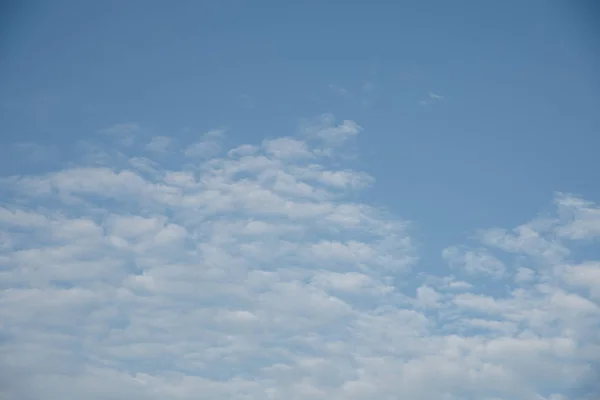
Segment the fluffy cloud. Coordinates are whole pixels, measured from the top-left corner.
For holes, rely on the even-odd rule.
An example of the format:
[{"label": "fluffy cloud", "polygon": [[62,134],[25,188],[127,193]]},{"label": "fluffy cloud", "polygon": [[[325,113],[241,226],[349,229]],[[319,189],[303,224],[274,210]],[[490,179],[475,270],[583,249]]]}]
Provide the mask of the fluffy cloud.
[{"label": "fluffy cloud", "polygon": [[135,140],[136,136],[140,134],[142,130],[138,123],[122,123],[120,124],[116,124],[110,127],[102,129],[98,132],[104,135],[110,136],[114,138],[123,146],[128,147],[132,146]]},{"label": "fluffy cloud", "polygon": [[600,209],[594,203],[575,197],[566,194],[560,193],[556,196],[555,203],[558,208],[563,223],[556,227],[556,233],[560,236],[576,240],[581,239],[593,239],[600,236]]},{"label": "fluffy cloud", "polygon": [[39,175],[3,178],[3,205],[0,210],[0,399],[132,399],[147,400],[212,398],[227,399],[525,399],[584,399],[592,390],[600,357],[599,260],[572,259],[574,241],[589,245],[599,231],[597,205],[574,196],[557,194],[557,216],[543,221],[535,219],[520,226],[482,230],[476,247],[451,246],[442,255],[462,281],[447,272],[435,277],[418,274],[418,256],[408,223],[380,209],[354,201],[354,193],[375,182],[368,174],[348,168],[333,168],[331,159],[361,128],[353,121],[336,122],[329,114],[303,128],[304,138],[282,137],[236,147],[221,155],[220,131],[204,135],[198,142],[180,150],[190,157],[181,162],[169,137],[146,141],[154,149],[173,148],[172,156],[131,148],[130,156],[103,147],[92,165],[87,158],[64,169]]},{"label": "fluffy cloud", "polygon": [[152,138],[145,147],[147,150],[158,153],[162,153],[167,151],[172,144],[172,139],[168,137],[162,136],[158,136]]},{"label": "fluffy cloud", "polygon": [[454,246],[443,249],[442,256],[449,264],[453,268],[457,268],[462,269],[469,274],[485,274],[500,278],[505,272],[505,267],[502,262],[485,250],[470,250]]},{"label": "fluffy cloud", "polygon": [[266,141],[262,144],[267,154],[276,158],[286,159],[287,158],[300,158],[311,157],[314,155],[309,151],[306,143],[302,141],[287,137],[283,137]]},{"label": "fluffy cloud", "polygon": [[184,151],[185,156],[196,158],[210,158],[217,155],[221,149],[220,141],[224,135],[224,130],[216,129],[203,134],[199,141],[189,145]]}]

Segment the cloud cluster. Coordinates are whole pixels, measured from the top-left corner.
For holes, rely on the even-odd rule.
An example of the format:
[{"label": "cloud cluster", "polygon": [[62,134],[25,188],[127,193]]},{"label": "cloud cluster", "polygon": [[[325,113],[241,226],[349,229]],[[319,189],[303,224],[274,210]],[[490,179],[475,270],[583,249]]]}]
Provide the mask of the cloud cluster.
[{"label": "cloud cluster", "polygon": [[[409,223],[357,200],[356,192],[373,184],[374,179],[363,172],[337,166],[335,158],[361,129],[355,121],[336,122],[330,115],[304,127],[304,137],[279,137],[222,151],[220,130],[203,135],[200,142],[181,148],[168,137],[149,138],[144,146],[128,139],[127,153],[107,147],[91,163],[89,156],[60,170],[39,175],[6,177],[2,180],[3,202],[0,212],[0,399],[137,399],[141,400],[212,399],[524,399],[539,400],[582,399],[600,389],[593,386],[600,357],[600,261],[573,256],[581,244],[593,245],[600,235],[600,209],[595,204],[567,194],[556,195],[556,216],[531,221],[511,230],[496,228],[480,231],[477,246],[456,245],[441,251],[440,263],[447,262],[439,276],[418,275],[418,255]],[[112,134],[140,132],[136,124],[106,130]],[[409,291],[401,281],[417,284]]]}]

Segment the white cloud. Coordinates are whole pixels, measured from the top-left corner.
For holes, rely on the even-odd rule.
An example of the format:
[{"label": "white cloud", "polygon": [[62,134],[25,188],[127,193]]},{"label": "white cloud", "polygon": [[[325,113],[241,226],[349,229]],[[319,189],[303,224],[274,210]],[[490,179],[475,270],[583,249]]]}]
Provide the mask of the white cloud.
[{"label": "white cloud", "polygon": [[136,133],[142,130],[138,123],[124,123],[120,124],[116,124],[110,127],[104,129],[99,132],[110,135],[119,135],[117,136],[128,134]]},{"label": "white cloud", "polygon": [[484,244],[501,249],[508,252],[515,253],[521,253],[541,260],[545,262],[553,264],[559,262],[569,255],[570,252],[568,248],[556,238],[546,235],[544,230],[537,229],[535,221],[518,227],[509,232],[503,229],[492,229],[486,230],[481,233],[482,240]]},{"label": "white cloud", "polygon": [[600,208],[595,203],[578,198],[572,195],[559,193],[556,198],[555,202],[559,208],[559,212],[565,221],[556,228],[556,233],[560,236],[575,240],[582,239],[591,239],[600,236]]},{"label": "white cloud", "polygon": [[452,246],[444,249],[441,256],[447,261],[452,268],[456,268],[464,270],[467,274],[485,274],[497,277],[502,277],[505,271],[505,267],[502,262],[485,250],[470,250],[456,246]]},{"label": "white cloud", "polygon": [[592,297],[600,300],[600,262],[596,261],[590,261],[582,264],[565,266],[567,267],[562,270],[562,278],[568,283],[574,286],[586,288]]},{"label": "white cloud", "polygon": [[220,142],[224,137],[226,131],[219,129],[214,129],[203,134],[200,140],[188,146],[184,151],[184,155],[188,157],[201,158],[201,159],[215,157],[221,150],[221,146]]},{"label": "white cloud", "polygon": [[[514,229],[488,229],[479,234],[479,248],[456,246],[444,250],[445,257],[462,277],[422,275],[409,223],[358,200],[352,195],[375,181],[365,173],[334,164],[318,150],[359,132],[352,120],[337,125],[329,115],[313,133],[326,132],[316,141],[285,137],[254,145],[241,145],[218,157],[200,152],[196,163],[165,166],[142,157],[144,147],[134,148],[123,163],[107,156],[102,166],[77,165],[44,174],[5,178],[2,182],[6,195],[0,218],[0,399],[127,399],[148,400],[210,398],[237,399],[523,399],[583,399],[576,386],[595,381],[593,367],[600,362],[598,260],[573,261],[571,242],[594,237],[595,204],[558,196],[558,212],[552,223],[528,222]],[[519,270],[490,254],[499,249],[519,259]],[[200,142],[219,143],[220,134],[205,135]]]},{"label": "white cloud", "polygon": [[258,151],[257,147],[253,145],[245,144],[232,149],[228,151],[228,156],[233,158],[234,157],[238,157],[249,156],[254,154]]},{"label": "white cloud", "polygon": [[309,151],[306,143],[289,137],[283,137],[264,141],[263,146],[267,154],[279,159],[309,158],[314,155]]},{"label": "white cloud", "polygon": [[362,127],[352,120],[343,120],[341,123],[337,124],[333,115],[329,114],[323,114],[316,120],[305,124],[303,131],[310,136],[314,137],[321,140],[328,146],[340,146],[350,138],[355,137],[362,129]]},{"label": "white cloud", "polygon": [[318,273],[312,278],[312,282],[316,285],[323,288],[338,291],[354,293],[381,294],[393,291],[393,288],[362,273],[356,272],[349,272],[341,273],[324,271],[319,273]]},{"label": "white cloud", "polygon": [[522,283],[531,282],[535,277],[535,271],[529,268],[521,267],[519,267],[515,276],[515,281],[518,283]]},{"label": "white cloud", "polygon": [[364,173],[357,173],[353,171],[338,171],[334,172],[330,171],[323,171],[318,178],[319,181],[330,185],[336,187],[351,187],[358,188],[370,185],[373,181],[372,177]]},{"label": "white cloud", "polygon": [[211,141],[201,141],[203,142],[198,142],[191,145],[186,148],[184,152],[185,156],[190,157],[194,157],[207,158],[211,157],[215,155],[220,151],[220,147],[218,143]]},{"label": "white cloud", "polygon": [[162,136],[159,136],[152,138],[150,142],[145,146],[147,150],[158,153],[163,153],[167,151],[172,144],[172,139],[168,137]]},{"label": "white cloud", "polygon": [[155,175],[159,174],[161,172],[159,171],[160,167],[159,164],[147,158],[143,157],[132,157],[128,159],[128,164],[132,167],[139,172],[143,172]]},{"label": "white cloud", "polygon": [[467,282],[461,281],[452,281],[448,283],[447,286],[450,289],[459,289],[457,290],[464,289],[468,289],[472,288],[472,285]]},{"label": "white cloud", "polygon": [[439,306],[440,294],[434,289],[428,286],[421,286],[417,289],[416,294],[417,294],[415,303],[418,307],[431,308],[436,308]]},{"label": "white cloud", "polygon": [[142,130],[139,124],[135,123],[123,123],[119,124],[116,124],[110,127],[100,130],[100,133],[106,135],[111,136],[117,138],[118,142],[122,145],[128,147],[133,145],[135,138]]},{"label": "white cloud", "polygon": [[362,128],[358,124],[353,121],[349,120],[344,120],[342,123],[336,126],[326,127],[318,131],[317,134],[318,137],[328,142],[333,143],[343,143],[348,137],[352,137],[356,135],[360,132]]},{"label": "white cloud", "polygon": [[354,97],[351,92],[347,89],[337,85],[331,84],[327,86],[331,91],[343,97],[348,98],[352,98]]},{"label": "white cloud", "polygon": [[431,104],[434,102],[440,101],[444,99],[444,96],[432,92],[428,92],[427,97],[424,99],[419,101],[419,105],[426,106]]},{"label": "white cloud", "polygon": [[333,171],[325,169],[321,166],[316,164],[312,164],[305,167],[295,167],[290,171],[304,179],[314,181],[334,188],[343,189],[347,188],[356,189],[360,189],[371,185],[374,181],[373,177],[363,172],[359,172],[351,170],[341,170]]}]

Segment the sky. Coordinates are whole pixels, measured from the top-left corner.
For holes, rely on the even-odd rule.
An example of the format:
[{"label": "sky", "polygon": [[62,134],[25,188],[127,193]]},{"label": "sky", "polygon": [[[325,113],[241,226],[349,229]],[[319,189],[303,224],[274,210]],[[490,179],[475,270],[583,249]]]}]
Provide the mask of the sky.
[{"label": "sky", "polygon": [[117,399],[149,400],[236,399],[594,400],[600,391],[600,178],[600,29],[600,8],[591,1],[362,1],[115,1],[32,1],[0,4],[0,400]]}]

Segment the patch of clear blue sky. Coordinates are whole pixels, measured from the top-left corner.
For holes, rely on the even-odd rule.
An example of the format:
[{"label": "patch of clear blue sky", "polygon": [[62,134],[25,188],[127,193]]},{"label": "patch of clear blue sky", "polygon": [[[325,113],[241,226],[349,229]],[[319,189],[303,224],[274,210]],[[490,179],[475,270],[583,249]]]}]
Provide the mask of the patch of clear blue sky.
[{"label": "patch of clear blue sky", "polygon": [[[27,164],[10,144],[17,142],[31,142],[58,147],[58,161],[73,156],[75,142],[92,136],[99,129],[118,123],[137,122],[156,134],[176,136],[185,142],[214,127],[229,126],[232,143],[246,143],[293,132],[299,117],[310,117],[329,111],[341,119],[354,119],[366,129],[359,140],[361,156],[358,167],[377,177],[376,186],[364,195],[369,203],[385,206],[400,216],[415,221],[426,263],[440,263],[439,252],[444,246],[460,242],[477,228],[495,226],[512,227],[549,207],[553,191],[573,192],[591,200],[600,200],[600,74],[600,9],[591,1],[519,0],[497,1],[149,1],[56,1],[3,2],[0,44],[0,133],[2,175],[52,168],[51,163]],[[430,99],[428,92],[442,95],[444,99]]]}]

